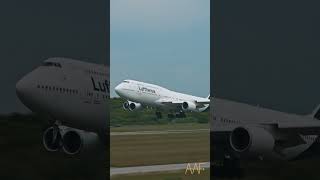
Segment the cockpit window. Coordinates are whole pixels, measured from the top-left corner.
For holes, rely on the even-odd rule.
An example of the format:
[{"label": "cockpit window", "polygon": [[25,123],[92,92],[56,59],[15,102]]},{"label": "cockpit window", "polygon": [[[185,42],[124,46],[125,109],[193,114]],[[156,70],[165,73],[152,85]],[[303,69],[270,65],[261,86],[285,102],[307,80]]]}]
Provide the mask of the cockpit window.
[{"label": "cockpit window", "polygon": [[130,82],[126,80],[122,81],[125,83],[129,83]]},{"label": "cockpit window", "polygon": [[52,66],[61,68],[61,64],[60,63],[52,62],[45,62],[44,61],[43,66]]}]

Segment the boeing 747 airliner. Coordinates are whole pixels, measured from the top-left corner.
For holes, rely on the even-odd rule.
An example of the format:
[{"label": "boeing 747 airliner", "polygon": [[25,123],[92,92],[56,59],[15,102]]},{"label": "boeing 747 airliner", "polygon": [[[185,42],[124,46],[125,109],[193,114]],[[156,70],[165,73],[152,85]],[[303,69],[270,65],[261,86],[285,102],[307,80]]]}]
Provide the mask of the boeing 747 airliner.
[{"label": "boeing 747 airliner", "polygon": [[66,58],[48,58],[42,65],[26,75],[16,85],[17,95],[24,105],[34,112],[46,115],[51,119],[50,126],[44,131],[42,139],[45,148],[49,151],[57,151],[62,150],[69,155],[73,155],[81,153],[85,153],[100,147],[103,151],[103,147],[106,133],[108,114],[107,108],[109,96],[109,71],[107,66],[84,62]]},{"label": "boeing 747 airliner", "polygon": [[133,80],[125,80],[121,83],[115,87],[115,92],[121,97],[127,100],[123,105],[123,108],[130,111],[139,110],[145,107],[152,107],[156,109],[156,115],[158,118],[162,118],[161,110],[165,110],[169,111],[168,117],[172,118],[176,117],[179,118],[186,117],[185,112],[191,111],[192,112],[200,112],[204,111],[208,108],[210,103],[209,96],[206,98],[198,97],[177,92],[172,91],[160,86],[152,84],[137,81]]}]

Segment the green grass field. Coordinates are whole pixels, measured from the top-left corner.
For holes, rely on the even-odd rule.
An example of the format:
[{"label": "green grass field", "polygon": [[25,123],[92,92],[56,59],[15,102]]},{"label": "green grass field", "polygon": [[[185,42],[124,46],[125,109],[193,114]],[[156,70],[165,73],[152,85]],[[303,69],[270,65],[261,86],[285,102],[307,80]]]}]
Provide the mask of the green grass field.
[{"label": "green grass field", "polygon": [[114,180],[209,180],[210,178],[210,171],[211,170],[207,169],[199,175],[197,174],[191,175],[187,175],[183,174],[185,173],[184,171],[170,172],[153,173],[139,174],[126,175],[112,176],[111,179]]},{"label": "green grass field", "polygon": [[142,131],[152,131],[171,130],[183,130],[202,129],[209,129],[210,127],[211,126],[207,123],[169,123],[167,124],[146,125],[129,125],[118,127],[111,127],[110,131],[113,132],[123,132]]},{"label": "green grass field", "polygon": [[143,165],[166,164],[174,163],[195,162],[200,162],[209,161],[209,142],[209,132],[197,132],[195,133],[167,134],[149,135],[135,135],[115,136],[111,136],[110,152],[111,154],[111,166],[114,167],[137,166]]}]

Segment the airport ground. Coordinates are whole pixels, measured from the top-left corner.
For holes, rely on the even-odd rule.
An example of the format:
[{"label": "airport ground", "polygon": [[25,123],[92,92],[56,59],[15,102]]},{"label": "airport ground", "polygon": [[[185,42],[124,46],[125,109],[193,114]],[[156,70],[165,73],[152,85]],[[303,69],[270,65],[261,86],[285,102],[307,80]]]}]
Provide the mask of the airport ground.
[{"label": "airport ground", "polygon": [[[209,151],[210,138],[208,121],[209,113],[193,113],[187,114],[188,118],[178,119],[170,119],[165,117],[159,120],[155,118],[154,110],[147,109],[135,112],[127,112],[122,109],[123,100],[115,98],[111,100],[111,115],[110,153],[111,167],[133,167],[140,166],[161,165],[187,163],[200,162],[208,162],[210,158]],[[110,178],[113,180],[127,179],[125,180],[145,179],[174,180],[209,179],[209,169],[202,174],[197,176],[185,176],[183,171],[156,172],[135,174],[114,175]]]},{"label": "airport ground", "polygon": [[[192,124],[176,124],[171,126],[169,125],[151,125],[144,127],[135,127],[137,126],[129,127],[115,128],[111,129],[111,133],[120,130],[122,133],[125,130],[129,132],[138,132],[145,131],[150,132],[150,134],[122,135],[111,135],[110,154],[111,152],[111,167],[118,167],[137,166],[161,164],[167,164],[201,162],[208,162],[210,158],[209,152],[210,140],[208,125],[198,124],[190,123]],[[165,133],[158,134],[158,132],[163,132]],[[151,133],[155,131],[155,135]],[[184,131],[189,130],[191,131]]]},{"label": "airport ground", "polygon": [[209,180],[210,178],[210,171],[211,170],[207,169],[205,171],[200,174],[194,173],[196,174],[190,175],[185,175],[185,171],[165,172],[148,173],[144,174],[139,174],[123,175],[119,175],[112,177],[112,180],[151,180],[149,179],[156,180]]},{"label": "airport ground", "polygon": [[163,124],[145,125],[128,125],[117,127],[111,127],[110,131],[113,132],[121,132],[140,131],[158,131],[165,130],[163,131],[172,130],[190,130],[205,129],[209,130],[209,126],[208,123],[165,123],[167,124]]},{"label": "airport ground", "polygon": [[[126,167],[165,164],[185,163],[202,162],[208,162],[210,158],[209,146],[210,142],[209,125],[208,123],[167,123],[169,124],[146,125],[130,125],[111,128],[110,147],[111,167]],[[129,180],[144,179],[167,180],[184,180],[201,179],[205,180],[209,179],[210,173],[208,168],[207,170],[199,175],[185,175],[184,170],[178,171],[159,172],[119,175],[115,175],[110,178],[113,180],[120,180],[124,179]],[[132,132],[129,134],[125,133]]]},{"label": "airport ground", "polygon": [[[143,135],[111,136],[111,162],[115,166],[123,167],[124,166],[130,166],[154,164],[162,164],[179,163],[191,160],[192,158],[205,160],[209,158],[208,153],[209,148],[207,150],[196,148],[196,146],[209,147],[210,144],[205,143],[208,139],[206,132],[200,132],[195,133],[167,134]],[[244,168],[244,176],[240,179],[247,180],[254,180],[258,179],[262,180],[279,179],[284,179],[299,180],[303,177],[308,178],[308,180],[319,179],[319,169],[320,157],[309,157],[311,158],[301,160],[286,162],[287,161],[279,162],[256,162],[242,163],[242,167]],[[127,179],[125,180],[146,179],[180,180],[189,179],[209,179],[210,175],[208,171],[205,172],[209,174],[204,174],[200,176],[186,177],[183,171],[171,172],[162,172],[138,174],[117,175],[112,177],[112,180],[116,180]],[[204,129],[208,126],[206,124],[192,123],[177,123],[175,124],[137,126],[127,126],[112,128],[110,132],[154,131],[181,130],[186,130],[191,128],[200,129]],[[215,177],[213,178],[219,180],[226,179],[235,179],[233,178],[224,178]],[[126,145],[128,143],[130,144],[129,151],[125,151]],[[182,153],[186,148],[192,149],[187,153]],[[188,156],[188,153],[194,154],[191,152],[195,152],[193,157]],[[193,146],[188,144],[183,142],[192,142]],[[165,156],[164,153],[169,153],[171,156]],[[127,154],[122,157],[120,155],[126,152]],[[195,139],[201,140],[203,142],[195,141]],[[138,156],[148,157],[142,159]],[[118,153],[112,153],[115,149]],[[320,151],[315,153],[320,155]],[[180,155],[177,151],[182,152]],[[115,142],[116,138],[119,142]],[[140,140],[142,143],[138,143]]]}]

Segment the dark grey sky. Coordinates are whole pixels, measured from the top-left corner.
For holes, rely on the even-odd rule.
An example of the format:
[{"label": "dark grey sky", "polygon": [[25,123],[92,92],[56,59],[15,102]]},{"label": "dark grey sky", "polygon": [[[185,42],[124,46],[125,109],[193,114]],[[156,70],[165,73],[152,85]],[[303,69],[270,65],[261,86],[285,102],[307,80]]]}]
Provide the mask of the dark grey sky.
[{"label": "dark grey sky", "polygon": [[0,57],[1,61],[0,72],[1,91],[0,96],[1,101],[0,108],[0,113],[7,113],[15,111],[24,111],[24,108],[17,99],[15,93],[15,83],[24,75],[40,64],[45,58],[58,56],[61,57],[67,57],[99,63],[108,64],[109,53],[109,12],[107,12],[109,3],[103,0],[99,1],[77,0],[27,0],[5,0],[0,2]]},{"label": "dark grey sky", "polygon": [[246,0],[242,1],[232,0],[217,0],[213,5],[214,20],[215,26],[213,33],[214,43],[214,50],[211,55],[215,57],[211,71],[211,77],[212,93],[219,97],[223,97],[261,105],[285,111],[300,113],[305,113],[310,112],[315,105],[320,103],[320,22],[319,1],[273,0],[266,1]]}]

